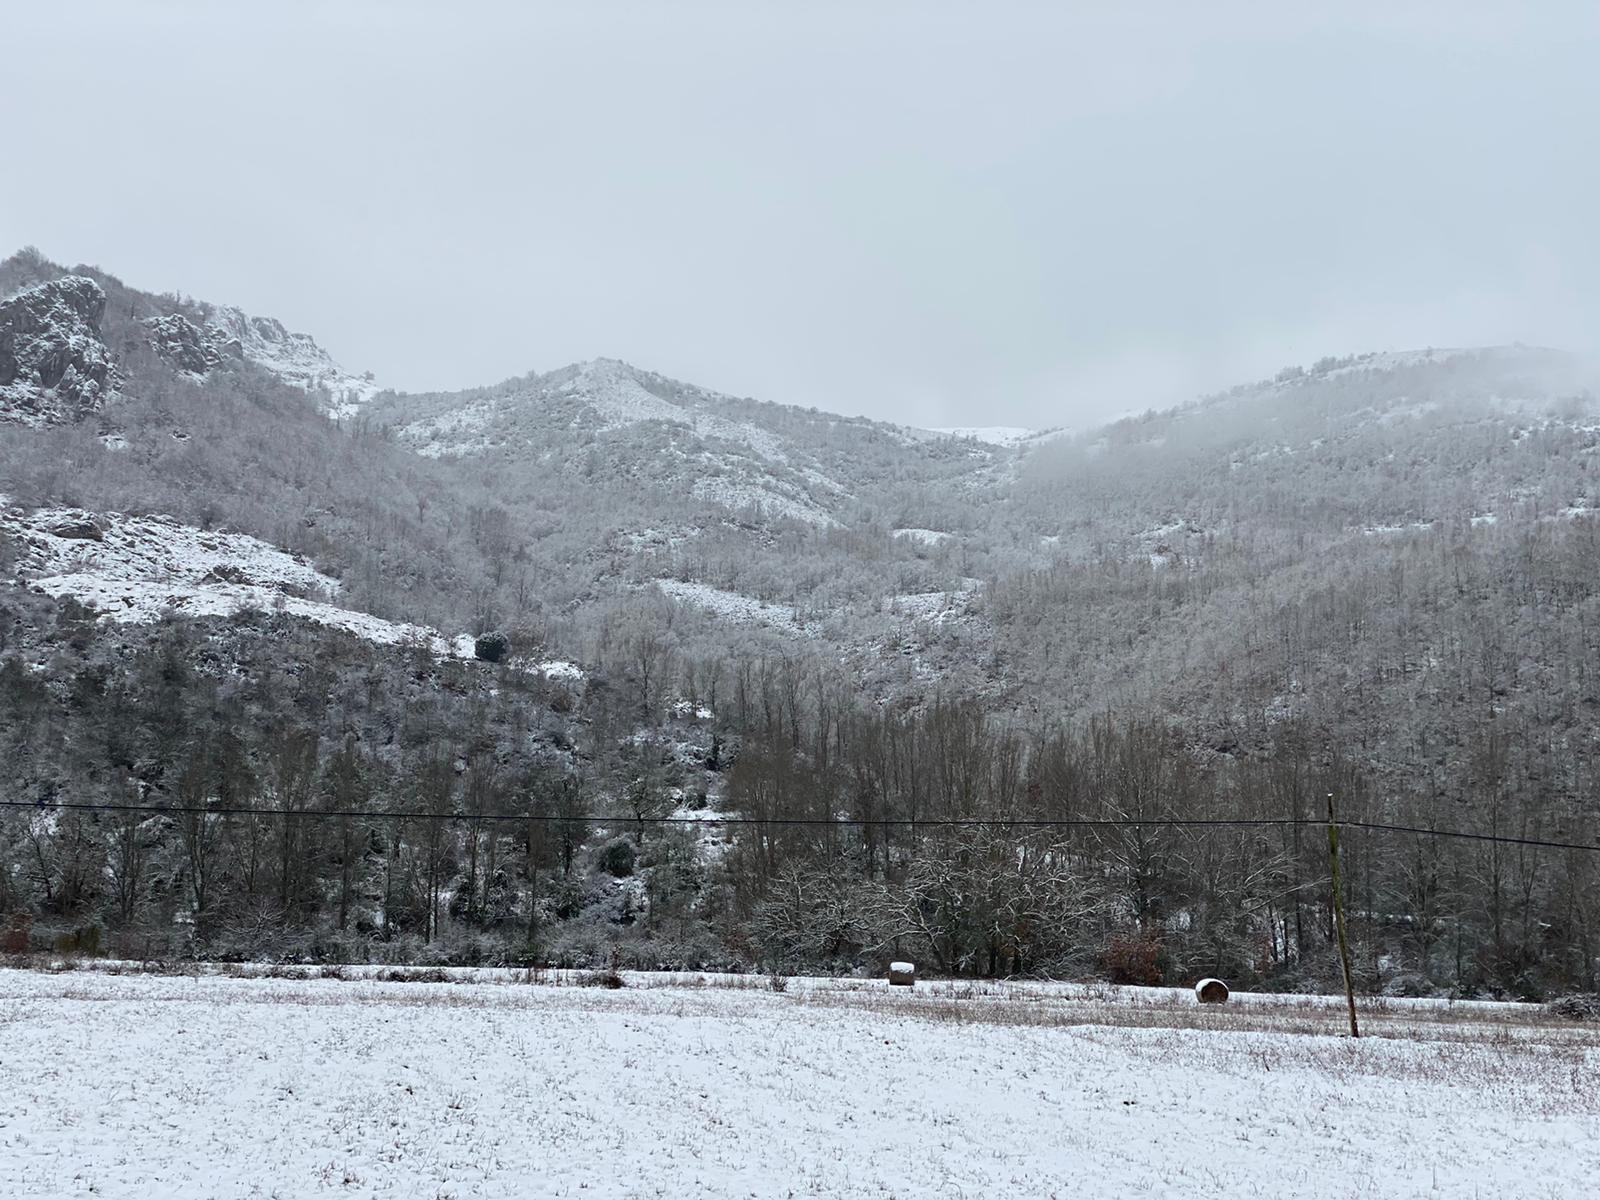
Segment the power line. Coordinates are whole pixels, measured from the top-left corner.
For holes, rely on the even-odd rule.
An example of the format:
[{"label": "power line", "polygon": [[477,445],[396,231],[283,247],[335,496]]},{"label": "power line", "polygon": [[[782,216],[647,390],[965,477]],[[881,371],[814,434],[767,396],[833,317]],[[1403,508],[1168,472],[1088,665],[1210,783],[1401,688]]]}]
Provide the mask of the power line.
[{"label": "power line", "polygon": [[[1015,818],[921,819],[905,817],[794,817],[772,818],[717,814],[684,816],[660,815],[529,813],[465,813],[454,811],[378,811],[316,807],[299,808],[195,805],[120,804],[101,802],[0,800],[0,808],[42,811],[78,811],[140,813],[150,816],[200,815],[330,819],[447,821],[451,822],[623,824],[778,827],[824,827],[853,826],[973,829],[978,828],[1027,829],[1124,828],[1254,828],[1325,827],[1328,822],[1319,818]],[[1600,844],[1544,839],[1346,819],[1334,823],[1339,828],[1544,848],[1600,852]]]}]

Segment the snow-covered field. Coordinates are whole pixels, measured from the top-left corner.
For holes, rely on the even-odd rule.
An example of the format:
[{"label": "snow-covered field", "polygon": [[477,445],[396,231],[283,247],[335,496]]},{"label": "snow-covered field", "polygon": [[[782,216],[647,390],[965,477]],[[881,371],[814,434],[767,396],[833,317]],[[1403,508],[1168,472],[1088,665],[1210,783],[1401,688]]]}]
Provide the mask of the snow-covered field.
[{"label": "snow-covered field", "polygon": [[1202,1011],[1185,994],[999,985],[891,990],[877,981],[797,981],[782,995],[751,979],[632,976],[620,991],[514,982],[512,973],[483,973],[475,984],[10,972],[0,973],[0,1184],[7,1196],[268,1197],[342,1196],[1317,1197],[1349,1196],[1572,1197],[1591,1195],[1600,1160],[1597,1035],[1550,1022],[1528,1008],[1389,1002],[1366,1010],[1370,1038],[1337,1038],[1340,1013],[1329,1001],[1244,998]]}]

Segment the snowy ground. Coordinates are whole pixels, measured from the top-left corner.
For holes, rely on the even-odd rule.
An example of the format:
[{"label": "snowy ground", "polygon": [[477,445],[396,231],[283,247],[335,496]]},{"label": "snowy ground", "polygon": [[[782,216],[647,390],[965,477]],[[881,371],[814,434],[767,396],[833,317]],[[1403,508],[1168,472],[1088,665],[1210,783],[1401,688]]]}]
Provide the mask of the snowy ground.
[{"label": "snowy ground", "polygon": [[936,546],[953,539],[955,535],[949,532],[922,528],[896,528],[891,531],[891,536],[915,542],[929,546]]},{"label": "snowy ground", "polygon": [[309,564],[251,536],[192,528],[165,516],[134,516],[117,513],[95,513],[69,508],[12,509],[0,507],[0,528],[23,546],[23,569],[40,577],[97,575],[128,582],[236,583],[256,587],[265,593],[295,589],[327,599],[339,594],[338,581],[313,569]]},{"label": "snowy ground", "polygon": [[696,582],[664,578],[655,581],[657,587],[673,600],[701,608],[730,623],[759,625],[789,633],[803,633],[792,606],[766,602],[737,593]]},{"label": "snowy ground", "polygon": [[1578,1026],[1550,1025],[1532,1009],[1389,1002],[1366,1011],[1372,1038],[1337,1038],[1339,1010],[1325,1000],[1236,1002],[1202,1011],[1181,993],[1014,987],[889,989],[876,981],[797,981],[781,996],[750,979],[633,976],[622,991],[513,983],[511,973],[482,973],[475,984],[0,972],[0,1190],[17,1197],[590,1196],[1576,1197],[1590,1194],[1600,1163],[1597,1035]]}]

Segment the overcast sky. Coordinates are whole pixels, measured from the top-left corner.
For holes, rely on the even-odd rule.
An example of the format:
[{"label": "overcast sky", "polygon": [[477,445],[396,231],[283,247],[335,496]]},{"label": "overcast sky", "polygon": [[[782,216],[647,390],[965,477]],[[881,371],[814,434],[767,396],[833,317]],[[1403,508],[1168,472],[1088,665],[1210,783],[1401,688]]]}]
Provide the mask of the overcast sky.
[{"label": "overcast sky", "polygon": [[1325,5],[1327,16],[1287,15],[1290,6],[1118,5],[848,4],[309,5],[0,3],[5,29],[6,180],[0,187],[0,253],[31,242],[59,261],[96,263],[136,286],[240,305],[312,333],[343,363],[400,388],[458,388],[604,354],[729,392],[925,424],[1071,424],[1169,402],[1331,353],[1520,340],[1592,350],[1600,333],[1600,18],[1594,5]]}]

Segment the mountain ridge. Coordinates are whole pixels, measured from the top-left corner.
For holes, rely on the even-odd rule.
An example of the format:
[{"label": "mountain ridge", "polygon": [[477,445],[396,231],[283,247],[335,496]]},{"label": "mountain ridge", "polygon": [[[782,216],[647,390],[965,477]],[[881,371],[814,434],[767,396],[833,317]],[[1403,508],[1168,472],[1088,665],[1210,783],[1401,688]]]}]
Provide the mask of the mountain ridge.
[{"label": "mountain ridge", "polygon": [[[372,577],[352,601],[386,618],[455,628],[507,623],[506,576],[538,572],[540,588],[521,585],[511,606],[540,628],[586,627],[594,613],[661,579],[667,600],[762,636],[783,637],[784,620],[746,621],[739,613],[837,611],[868,628],[885,613],[920,613],[927,605],[900,597],[971,595],[985,609],[1029,572],[1090,569],[1107,560],[1200,576],[1249,540],[1313,537],[1331,549],[1349,538],[1442,528],[1456,520],[1486,531],[1555,481],[1521,472],[1491,444],[1592,434],[1593,393],[1578,386],[1574,356],[1527,346],[1332,357],[1180,406],[1077,432],[961,429],[943,433],[731,396],[603,357],[455,393],[395,393],[345,371],[312,339],[274,321],[175,297],[148,297],[99,272],[112,296],[105,349],[116,343],[130,394],[98,407],[97,423],[111,429],[125,413],[136,429],[97,430],[124,462],[194,452],[179,412],[222,392],[250,396],[256,369],[333,421],[327,434],[303,414],[306,453],[381,458],[408,475],[419,528],[446,490],[472,477],[484,498],[451,509],[432,557],[452,565],[438,579],[488,574],[495,599],[470,612],[445,590],[427,613],[401,611],[403,597],[423,586],[379,545],[358,546],[338,512],[308,518],[281,545],[322,555],[341,574]],[[916,640],[926,649],[956,636],[963,675],[987,692],[1020,684],[1002,661],[994,625],[975,612]],[[888,629],[869,638],[868,670],[912,687],[927,667],[920,649],[897,670]],[[65,270],[27,253],[0,265],[0,290],[21,291],[62,279]],[[1539,502],[1555,513],[1587,513],[1595,491],[1574,475]],[[1357,505],[1338,500],[1335,478],[1370,475]],[[1291,497],[1324,479],[1330,496],[1318,510]],[[1394,470],[1393,440],[1410,441],[1411,474]],[[123,512],[122,497],[110,491],[87,511]],[[243,532],[273,534],[270,523],[244,521]],[[606,497],[574,508],[573,497]]]},{"label": "mountain ridge", "polygon": [[[1088,435],[1125,423],[1206,408],[1233,398],[1359,372],[1385,373],[1418,366],[1503,356],[1540,356],[1571,369],[1582,361],[1577,354],[1557,348],[1514,343],[1468,347],[1359,352],[1325,358],[1158,410],[1145,408],[1074,432],[1055,425],[1041,429],[1006,426],[917,427],[879,419],[736,396],[678,380],[610,356],[581,360],[543,372],[535,370],[497,382],[446,391],[404,391],[380,388],[372,372],[355,373],[342,366],[308,333],[292,332],[273,316],[251,316],[238,307],[168,296],[148,297],[165,310],[148,321],[159,322],[199,312],[204,320],[200,332],[217,340],[197,347],[213,367],[220,357],[246,358],[303,391],[322,397],[323,406],[334,419],[353,418],[381,394],[401,403],[398,412],[419,407],[441,409],[463,406],[456,398],[476,398],[534,385],[522,398],[535,399],[552,387],[596,377],[626,384],[647,380],[660,390],[686,399],[688,409],[750,405],[886,431],[899,431],[903,436],[945,438],[1011,448],[1057,437]],[[67,277],[87,278],[98,287],[107,280],[122,289],[121,281],[96,267],[60,267],[29,246],[0,263],[0,302],[9,302],[29,287]],[[649,420],[682,421],[679,406],[643,388],[645,395],[633,401],[615,394],[590,397],[617,425]],[[470,452],[470,447],[445,443],[430,450],[422,419],[392,420],[383,422],[404,440],[419,444],[420,451],[434,455]],[[1591,381],[1596,373],[1592,365],[1585,365]],[[771,453],[770,442],[754,447]]]},{"label": "mountain ridge", "polygon": [[[544,928],[580,963],[600,961],[596,931],[670,910],[687,943],[636,931],[641,960],[692,964],[744,953],[783,888],[907,889],[928,873],[1027,858],[1024,843],[903,837],[930,819],[1304,817],[1329,789],[1360,819],[1583,839],[1596,810],[1586,765],[1600,746],[1600,413],[1585,365],[1560,352],[1518,347],[1333,358],[1181,407],[1008,445],[729,396],[606,359],[455,393],[340,392],[348,373],[274,322],[214,323],[211,305],[137,292],[104,273],[7,260],[0,292],[80,275],[105,297],[92,337],[64,311],[25,353],[50,369],[17,379],[41,403],[64,349],[102,358],[117,391],[0,428],[0,732],[18,796],[215,797],[248,786],[310,804],[314,792],[463,815],[448,862],[434,858],[421,904],[385,906],[385,920],[435,945],[442,919],[483,954]],[[1248,978],[1283,970],[1249,949],[1269,936],[1299,963],[1322,862],[1285,833],[1187,843],[1155,824],[1144,837],[1075,845],[1147,920],[1180,965],[1220,951]],[[1586,883],[1568,870],[1518,876],[1531,927],[1555,931],[1511,946],[1466,900],[1452,918],[1471,940],[1454,977],[1518,989],[1573,977],[1569,901]],[[313,846],[281,880],[282,923],[219,913],[210,945],[292,948],[339,865]],[[1389,842],[1352,862],[1381,912],[1432,911],[1431,863],[1464,879],[1484,864]],[[555,814],[582,799],[605,833],[569,828],[563,844],[484,842],[478,816],[493,806]],[[646,830],[649,815],[731,812],[767,830],[680,843]],[[524,877],[489,877],[470,865],[486,844],[528,858]],[[391,844],[338,852],[369,882],[389,878]],[[644,865],[636,885],[599,866],[623,830]],[[1405,922],[1387,933],[1407,961],[1429,961]],[[180,828],[150,836],[163,861],[184,862]],[[1226,900],[1231,878],[1258,880],[1260,895]]]}]

